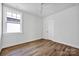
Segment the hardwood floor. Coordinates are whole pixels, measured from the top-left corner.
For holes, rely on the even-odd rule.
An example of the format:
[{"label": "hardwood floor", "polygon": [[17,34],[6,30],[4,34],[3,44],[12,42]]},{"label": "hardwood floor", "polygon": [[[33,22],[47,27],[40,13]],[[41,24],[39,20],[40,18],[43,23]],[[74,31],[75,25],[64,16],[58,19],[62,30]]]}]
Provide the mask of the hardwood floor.
[{"label": "hardwood floor", "polygon": [[14,46],[2,49],[1,56],[79,56],[79,49],[65,45],[60,43],[54,42],[50,40],[42,39],[38,40],[37,40],[30,42],[26,43]]}]

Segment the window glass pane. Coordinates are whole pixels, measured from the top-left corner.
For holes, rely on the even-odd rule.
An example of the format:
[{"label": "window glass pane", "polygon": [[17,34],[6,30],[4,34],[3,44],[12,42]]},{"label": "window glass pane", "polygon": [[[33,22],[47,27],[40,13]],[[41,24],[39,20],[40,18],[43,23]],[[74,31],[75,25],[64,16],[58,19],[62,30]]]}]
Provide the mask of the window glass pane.
[{"label": "window glass pane", "polygon": [[7,12],[7,17],[12,17],[11,12]]},{"label": "window glass pane", "polygon": [[10,33],[20,32],[20,24],[19,24],[7,23],[7,32]]},{"label": "window glass pane", "polygon": [[12,15],[12,18],[16,18],[16,14],[14,12]]},{"label": "window glass pane", "polygon": [[21,19],[21,15],[19,14],[17,14],[17,19]]}]

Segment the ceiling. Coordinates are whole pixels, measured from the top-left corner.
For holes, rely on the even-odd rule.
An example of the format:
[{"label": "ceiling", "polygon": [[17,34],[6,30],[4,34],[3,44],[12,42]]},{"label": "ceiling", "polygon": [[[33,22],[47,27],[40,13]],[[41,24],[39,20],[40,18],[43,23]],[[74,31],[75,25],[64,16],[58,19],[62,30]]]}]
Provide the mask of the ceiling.
[{"label": "ceiling", "polygon": [[44,16],[42,17],[48,16],[52,14],[54,14],[68,8],[74,6],[78,4],[76,3],[4,3],[4,5],[7,5],[14,8],[19,9],[32,14],[35,15],[40,16]]},{"label": "ceiling", "polygon": [[73,6],[78,5],[75,3],[48,3],[47,5],[46,3],[44,7],[43,5],[43,16],[48,16],[52,14],[54,14],[58,12],[62,11]]}]

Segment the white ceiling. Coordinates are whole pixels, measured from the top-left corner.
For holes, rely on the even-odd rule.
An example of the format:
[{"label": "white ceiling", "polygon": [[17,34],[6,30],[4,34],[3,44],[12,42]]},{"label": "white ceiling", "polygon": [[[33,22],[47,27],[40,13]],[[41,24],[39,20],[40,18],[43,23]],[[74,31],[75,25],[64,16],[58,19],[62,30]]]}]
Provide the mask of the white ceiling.
[{"label": "white ceiling", "polygon": [[47,5],[46,3],[44,7],[43,5],[43,16],[48,16],[52,14],[54,14],[61,11],[71,7],[76,5],[78,4],[72,3],[48,3]]},{"label": "white ceiling", "polygon": [[32,14],[40,16],[41,5],[40,7],[41,3],[5,3],[3,4],[11,7],[15,7],[14,8],[22,10]]},{"label": "white ceiling", "polygon": [[3,5],[6,5],[19,9],[32,14],[34,15],[41,16],[42,15],[43,16],[47,16],[61,11],[72,6],[76,5],[78,3],[6,3]]}]

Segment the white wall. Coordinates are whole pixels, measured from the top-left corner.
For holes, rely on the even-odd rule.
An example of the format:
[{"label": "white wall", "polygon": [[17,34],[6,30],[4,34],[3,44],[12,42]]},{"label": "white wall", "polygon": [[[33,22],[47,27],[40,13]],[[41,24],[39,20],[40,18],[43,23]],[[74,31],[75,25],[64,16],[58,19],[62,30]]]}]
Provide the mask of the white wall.
[{"label": "white wall", "polygon": [[3,48],[15,45],[27,42],[41,38],[42,25],[41,22],[42,22],[41,18],[27,13],[26,12],[24,13],[23,11],[23,33],[12,34],[4,33],[3,36]]},{"label": "white wall", "polygon": [[79,5],[75,6],[74,6],[66,9],[62,11],[55,14],[53,14],[43,19],[54,20],[54,40],[52,37],[51,40],[55,41],[69,45],[75,47],[79,48]]},{"label": "white wall", "polygon": [[23,23],[24,31],[24,38],[28,40],[26,41],[31,41],[31,38],[33,40],[40,39],[42,36],[42,19],[40,17],[28,15],[29,14],[24,14],[24,25]]},{"label": "white wall", "polygon": [[2,4],[0,2],[0,49],[1,51],[2,43],[1,39],[2,37],[1,38],[2,34]]}]

